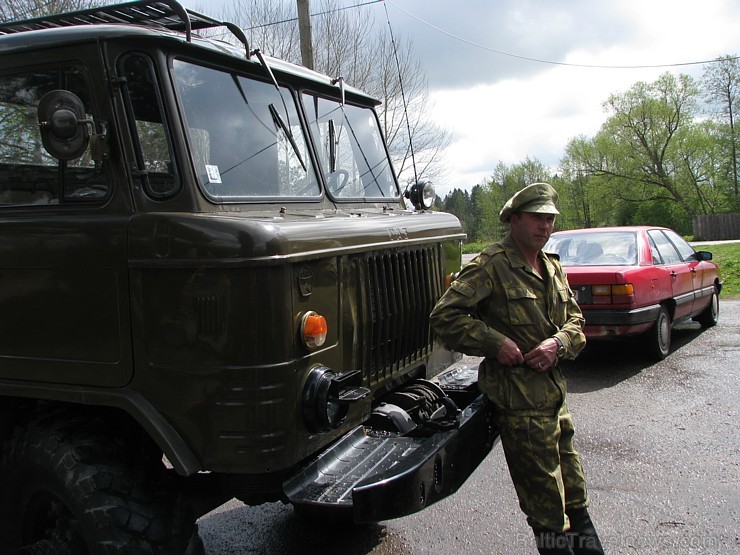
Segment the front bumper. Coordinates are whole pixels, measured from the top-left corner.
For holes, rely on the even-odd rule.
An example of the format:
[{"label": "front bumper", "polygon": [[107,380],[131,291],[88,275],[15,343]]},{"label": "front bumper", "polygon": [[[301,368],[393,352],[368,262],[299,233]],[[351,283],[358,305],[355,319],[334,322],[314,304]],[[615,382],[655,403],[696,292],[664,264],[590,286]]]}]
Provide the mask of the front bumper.
[{"label": "front bumper", "polygon": [[498,439],[488,401],[481,394],[463,410],[457,426],[452,429],[438,431],[424,437],[393,436],[373,434],[363,426],[355,428],[296,475],[284,483],[283,489],[288,500],[298,508],[324,516],[341,518],[359,523],[380,521],[400,517],[417,512],[453,493],[461,486],[488,454]]}]

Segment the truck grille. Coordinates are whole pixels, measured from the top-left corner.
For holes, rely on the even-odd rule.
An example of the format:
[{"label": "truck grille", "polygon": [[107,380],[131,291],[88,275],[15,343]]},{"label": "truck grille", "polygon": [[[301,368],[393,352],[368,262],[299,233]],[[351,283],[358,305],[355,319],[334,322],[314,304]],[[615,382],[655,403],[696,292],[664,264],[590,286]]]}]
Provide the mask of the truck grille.
[{"label": "truck grille", "polygon": [[365,372],[371,383],[377,383],[391,376],[397,371],[432,351],[432,338],[429,327],[429,314],[442,293],[442,273],[438,246],[420,247],[369,254],[364,259],[364,269],[366,276],[365,320],[367,327],[365,337],[368,342],[365,348]]}]

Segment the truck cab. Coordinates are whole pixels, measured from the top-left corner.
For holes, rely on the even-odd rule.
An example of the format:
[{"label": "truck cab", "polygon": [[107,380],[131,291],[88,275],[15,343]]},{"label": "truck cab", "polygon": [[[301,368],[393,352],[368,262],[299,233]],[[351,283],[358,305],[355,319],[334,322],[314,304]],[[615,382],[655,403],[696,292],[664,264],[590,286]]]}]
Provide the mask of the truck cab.
[{"label": "truck cab", "polygon": [[[250,46],[238,27],[185,9],[175,1],[141,1],[0,25],[0,349],[0,533],[13,548],[85,546],[92,553],[107,541],[140,546],[144,553],[182,553],[198,516],[234,496],[248,503],[282,500],[311,512],[338,515],[357,522],[385,520],[418,511],[455,491],[492,448],[497,436],[472,372],[438,344],[429,328],[429,313],[460,266],[462,231],[455,216],[429,210],[429,184],[399,187],[375,110],[377,101],[342,81],[265,55]],[[231,31],[236,45],[197,36],[199,30],[215,28]],[[111,477],[128,486],[113,489]]]}]

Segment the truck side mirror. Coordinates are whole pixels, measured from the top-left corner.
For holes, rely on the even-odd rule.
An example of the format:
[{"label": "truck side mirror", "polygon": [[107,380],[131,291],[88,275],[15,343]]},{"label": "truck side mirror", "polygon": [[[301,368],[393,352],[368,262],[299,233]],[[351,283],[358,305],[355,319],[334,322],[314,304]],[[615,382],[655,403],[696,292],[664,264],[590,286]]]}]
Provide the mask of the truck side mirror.
[{"label": "truck side mirror", "polygon": [[93,122],[85,118],[84,105],[78,96],[71,92],[63,90],[55,90],[47,93],[40,99],[37,110],[38,119],[43,146],[52,156],[60,160],[72,160],[80,157],[84,152],[89,142],[88,124]]}]

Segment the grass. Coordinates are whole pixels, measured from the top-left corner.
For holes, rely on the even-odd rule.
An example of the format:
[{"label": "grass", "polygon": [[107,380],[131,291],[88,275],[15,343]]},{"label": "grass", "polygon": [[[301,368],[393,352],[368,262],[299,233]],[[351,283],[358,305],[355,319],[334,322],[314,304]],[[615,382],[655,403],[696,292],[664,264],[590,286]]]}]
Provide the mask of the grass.
[{"label": "grass", "polygon": [[475,242],[473,243],[467,243],[463,244],[462,249],[462,254],[476,254],[482,251],[489,243],[479,242]]},{"label": "grass", "polygon": [[[697,250],[705,250],[713,253],[713,260],[720,268],[722,278],[724,282],[721,295],[721,299],[725,299],[740,300],[740,243],[724,243],[720,244],[715,244],[699,245],[694,248]],[[484,243],[470,243],[463,245],[463,253],[468,254],[472,254],[480,252],[487,245]]]},{"label": "grass", "polygon": [[740,300],[740,243],[727,243],[723,244],[711,244],[696,246],[695,250],[707,250],[713,254],[713,260],[720,268],[721,276],[724,282],[720,299],[727,299]]}]

